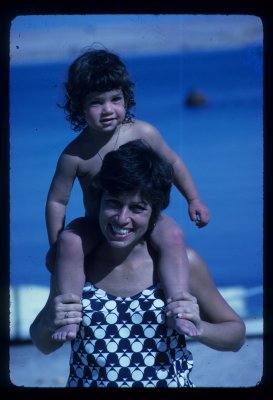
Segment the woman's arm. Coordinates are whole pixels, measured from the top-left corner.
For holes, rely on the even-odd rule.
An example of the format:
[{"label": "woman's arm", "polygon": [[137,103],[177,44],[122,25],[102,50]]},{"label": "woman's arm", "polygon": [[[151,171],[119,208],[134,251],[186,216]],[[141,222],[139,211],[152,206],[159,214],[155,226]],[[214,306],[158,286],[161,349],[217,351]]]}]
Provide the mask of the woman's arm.
[{"label": "woman's arm", "polygon": [[228,304],[219,292],[212,279],[205,263],[199,255],[194,251],[190,249],[188,253],[191,268],[190,271],[190,288],[191,294],[195,296],[198,300],[200,311],[202,332],[197,339],[208,346],[220,351],[237,351],[241,348],[245,341],[245,325],[243,321],[239,316]]},{"label": "woman's arm", "polygon": [[[30,335],[34,344],[42,353],[47,354],[53,352],[62,346],[63,342],[57,342],[52,340],[52,334],[58,327],[74,323],[80,323],[82,319],[81,314],[82,307],[80,298],[76,295],[70,294],[61,295],[56,297],[56,291],[53,277],[51,277],[49,297],[43,309],[39,313],[33,322],[30,327]],[[68,313],[68,317],[64,316]]]},{"label": "woman's arm", "polygon": [[169,305],[166,310],[176,314],[180,314],[181,317],[189,319],[195,323],[199,332],[195,338],[202,343],[214,349],[221,351],[237,351],[241,348],[245,341],[245,325],[243,321],[227,303],[221,295],[215,285],[209,273],[207,266],[198,254],[193,249],[187,249],[190,265],[190,289],[191,295],[185,294],[184,298]]}]

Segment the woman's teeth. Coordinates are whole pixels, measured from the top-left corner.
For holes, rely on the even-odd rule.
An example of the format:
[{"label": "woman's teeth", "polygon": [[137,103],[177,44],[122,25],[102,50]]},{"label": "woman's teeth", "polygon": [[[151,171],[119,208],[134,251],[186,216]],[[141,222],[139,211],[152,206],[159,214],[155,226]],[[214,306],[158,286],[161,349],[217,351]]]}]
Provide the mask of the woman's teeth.
[{"label": "woman's teeth", "polygon": [[118,226],[111,225],[112,229],[114,232],[114,233],[122,235],[128,234],[129,232],[129,230],[127,229],[116,227]]}]

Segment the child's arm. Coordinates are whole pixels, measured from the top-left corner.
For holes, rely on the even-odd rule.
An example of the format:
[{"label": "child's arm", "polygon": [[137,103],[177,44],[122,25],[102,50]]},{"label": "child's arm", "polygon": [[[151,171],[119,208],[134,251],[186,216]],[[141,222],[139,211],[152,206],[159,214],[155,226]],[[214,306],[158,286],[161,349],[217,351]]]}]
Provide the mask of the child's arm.
[{"label": "child's arm", "polygon": [[184,162],[176,155],[173,165],[174,171],[174,183],[177,188],[183,195],[186,199],[188,203],[189,207],[189,214],[192,221],[195,221],[198,227],[202,227],[209,223],[210,215],[209,211],[207,207],[203,202],[194,183],[190,174]]},{"label": "child's arm", "polygon": [[145,133],[143,139],[148,141],[153,148],[173,165],[174,171],[174,184],[187,201],[189,206],[189,214],[191,219],[196,222],[197,227],[205,226],[209,222],[210,216],[208,208],[202,201],[195,184],[184,162],[167,144],[153,125],[145,124]]},{"label": "child's arm", "polygon": [[49,242],[51,247],[54,245],[60,232],[64,229],[66,209],[77,172],[78,165],[77,161],[77,157],[63,153],[62,153],[58,161],[54,176],[50,186],[46,203],[46,222]]}]

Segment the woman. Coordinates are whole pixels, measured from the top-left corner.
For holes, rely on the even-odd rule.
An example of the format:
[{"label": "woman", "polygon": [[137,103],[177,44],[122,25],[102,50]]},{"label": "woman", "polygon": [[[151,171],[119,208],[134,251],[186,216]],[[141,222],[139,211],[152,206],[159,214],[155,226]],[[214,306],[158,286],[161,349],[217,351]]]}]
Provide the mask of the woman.
[{"label": "woman", "polygon": [[[160,215],[160,211],[168,206],[173,174],[171,165],[161,158],[149,147],[138,140],[130,142],[107,154],[93,188],[97,194],[99,209],[99,223],[103,239],[94,252],[87,257],[85,266],[86,282],[82,297],[82,318],[76,339],[71,344],[70,372],[67,387],[180,387],[193,386],[189,376],[192,366],[192,357],[186,346],[185,337],[165,325],[165,312],[173,318],[183,318],[194,323],[195,328],[192,332],[189,328],[189,336],[195,336],[201,342],[217,350],[236,351],[244,344],[245,327],[241,319],[227,304],[216,289],[203,262],[194,251],[188,249],[188,257],[191,265],[190,282],[191,294],[183,293],[175,299],[171,299],[166,308],[157,273],[156,261],[153,250],[149,248],[146,239]],[[31,336],[34,343],[42,352],[49,353],[61,346],[64,339],[60,336],[60,343],[52,341],[51,336],[56,327],[71,323],[79,323],[81,307],[79,300],[71,295],[63,295],[55,298],[53,279],[47,304],[34,321],[30,329]]]}]

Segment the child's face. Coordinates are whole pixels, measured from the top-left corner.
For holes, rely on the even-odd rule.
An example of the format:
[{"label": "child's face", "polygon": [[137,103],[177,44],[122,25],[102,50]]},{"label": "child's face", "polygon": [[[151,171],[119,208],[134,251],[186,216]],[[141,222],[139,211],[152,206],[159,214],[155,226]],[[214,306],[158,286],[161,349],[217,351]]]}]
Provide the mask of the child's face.
[{"label": "child's face", "polygon": [[93,131],[102,132],[111,132],[115,130],[118,125],[124,121],[125,115],[126,113],[124,96],[121,90],[118,89],[105,92],[91,92],[85,99],[83,107],[84,116],[88,125]]}]

